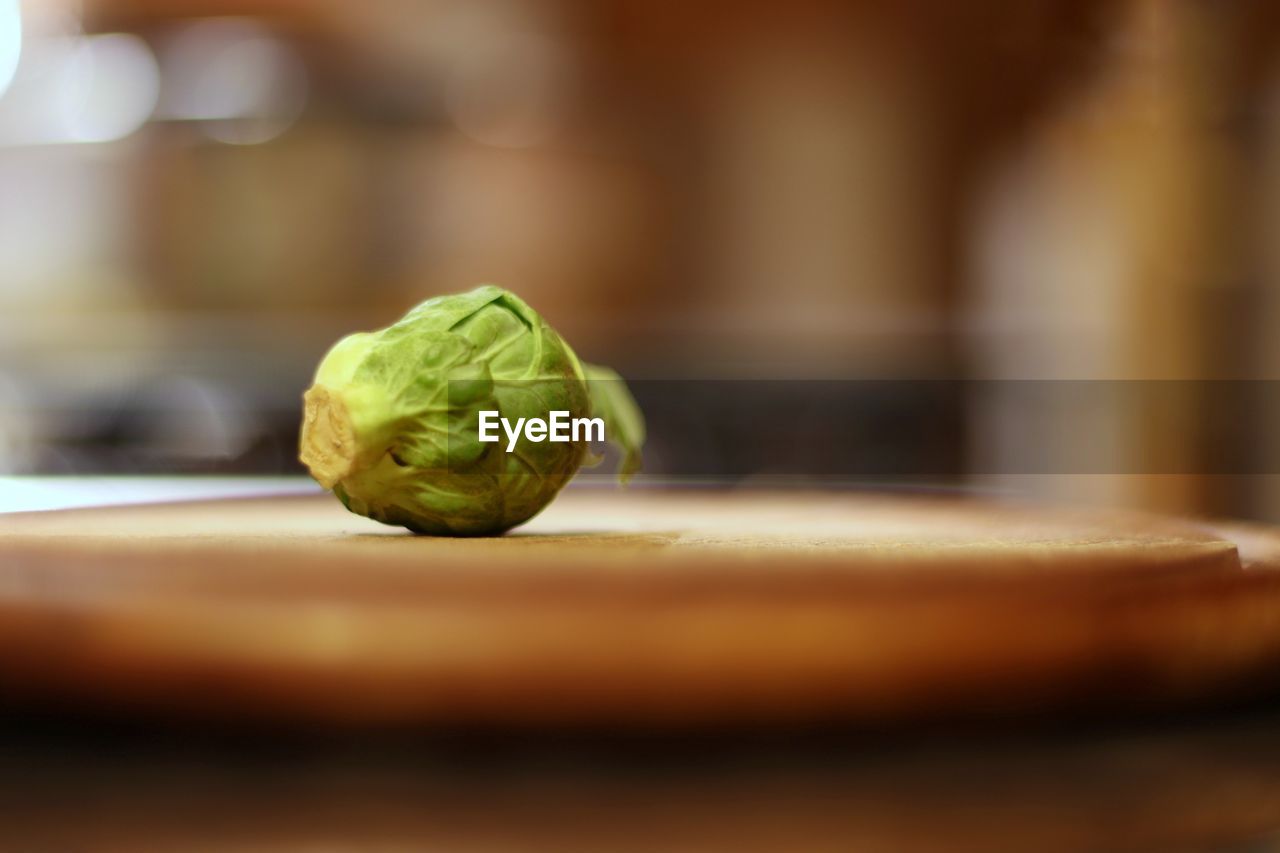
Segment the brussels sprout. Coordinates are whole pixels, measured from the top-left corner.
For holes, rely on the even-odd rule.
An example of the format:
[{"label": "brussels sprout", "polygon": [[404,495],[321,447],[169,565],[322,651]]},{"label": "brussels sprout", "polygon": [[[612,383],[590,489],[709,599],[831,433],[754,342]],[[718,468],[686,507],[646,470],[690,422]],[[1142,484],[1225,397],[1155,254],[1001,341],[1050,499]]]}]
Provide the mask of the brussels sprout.
[{"label": "brussels sprout", "polygon": [[305,393],[300,458],[315,479],[355,513],[421,533],[462,536],[498,534],[524,522],[544,508],[590,457],[587,441],[532,441],[522,436],[509,452],[507,440],[481,442],[478,427],[480,412],[495,412],[512,422],[566,411],[571,418],[602,418],[606,436],[624,455],[619,477],[624,480],[638,468],[645,429],[642,415],[619,376],[610,370],[582,364],[567,343],[522,300],[502,289],[488,284],[464,294],[437,297],[420,304],[394,325],[377,332],[353,334],[339,341],[321,361],[311,387]]}]

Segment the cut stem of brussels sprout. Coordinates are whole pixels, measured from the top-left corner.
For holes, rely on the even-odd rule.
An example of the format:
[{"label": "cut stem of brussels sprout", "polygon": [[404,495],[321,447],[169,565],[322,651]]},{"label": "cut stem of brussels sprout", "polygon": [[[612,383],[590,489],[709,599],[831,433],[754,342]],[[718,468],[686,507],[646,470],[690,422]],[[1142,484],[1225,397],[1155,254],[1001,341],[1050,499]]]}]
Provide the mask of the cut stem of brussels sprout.
[{"label": "cut stem of brussels sprout", "polygon": [[316,481],[329,490],[351,473],[356,457],[356,439],[349,411],[340,396],[332,393],[325,386],[310,387],[304,395],[304,416],[301,439],[300,458]]}]

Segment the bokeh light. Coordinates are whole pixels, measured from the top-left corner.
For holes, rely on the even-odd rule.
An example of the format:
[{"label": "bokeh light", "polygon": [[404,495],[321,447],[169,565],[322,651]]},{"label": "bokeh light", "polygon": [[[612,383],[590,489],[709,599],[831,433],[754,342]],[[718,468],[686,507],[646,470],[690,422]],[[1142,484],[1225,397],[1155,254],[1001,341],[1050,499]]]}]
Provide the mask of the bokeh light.
[{"label": "bokeh light", "polygon": [[0,0],[0,96],[2,96],[9,86],[16,71],[21,53],[22,33],[21,12],[17,0]]},{"label": "bokeh light", "polygon": [[136,132],[152,115],[159,93],[159,72],[154,56],[145,41],[135,34],[109,33],[97,35],[59,35],[28,39],[24,47],[23,62],[7,98],[0,102],[0,145],[17,146],[111,142]]},{"label": "bokeh light", "polygon": [[457,127],[470,138],[487,145],[506,148],[523,148],[547,141],[554,133],[564,112],[567,91],[571,82],[570,65],[562,47],[550,38],[534,34],[506,33],[475,40],[474,49],[457,61],[446,87],[447,108]]},{"label": "bokeh light", "polygon": [[164,84],[160,116],[169,119],[205,122],[202,131],[212,139],[233,144],[253,144],[265,142],[283,133],[300,115],[306,103],[307,83],[305,68],[294,50],[260,24],[249,19],[217,18],[196,21],[184,26],[166,40],[161,50]]},{"label": "bokeh light", "polygon": [[158,67],[149,47],[141,38],[130,34],[105,34],[78,39],[62,74],[59,103],[66,142],[106,142],[126,137],[138,129],[150,116],[155,106],[159,91]]}]

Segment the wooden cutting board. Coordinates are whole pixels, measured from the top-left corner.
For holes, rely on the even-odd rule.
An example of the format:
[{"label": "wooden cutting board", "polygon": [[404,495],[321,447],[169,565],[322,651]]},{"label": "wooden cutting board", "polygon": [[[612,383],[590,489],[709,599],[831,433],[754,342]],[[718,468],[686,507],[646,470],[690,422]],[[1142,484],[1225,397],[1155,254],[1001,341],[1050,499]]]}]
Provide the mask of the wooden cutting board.
[{"label": "wooden cutting board", "polygon": [[349,514],[330,496],[230,500],[0,515],[0,694],[12,702],[74,703],[74,707],[204,716],[368,724],[493,724],[710,725],[874,721],[1031,712],[1079,707],[1152,707],[1217,701],[1280,686],[1280,570],[1280,538],[1267,528],[1203,525],[1136,514],[1058,511],[949,500],[851,494],[571,489],[532,524],[499,539],[420,538]]}]

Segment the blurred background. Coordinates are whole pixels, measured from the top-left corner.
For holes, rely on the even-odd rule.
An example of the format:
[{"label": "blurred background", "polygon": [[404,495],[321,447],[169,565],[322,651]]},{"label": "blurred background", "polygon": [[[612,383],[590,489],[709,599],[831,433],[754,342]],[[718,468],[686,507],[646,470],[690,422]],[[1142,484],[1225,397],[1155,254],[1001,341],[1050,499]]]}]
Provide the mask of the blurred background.
[{"label": "blurred background", "polygon": [[[301,393],[326,347],[349,330],[383,327],[424,297],[494,281],[520,293],[588,357],[640,380],[740,379],[758,432],[771,436],[795,418],[786,380],[828,380],[805,387],[840,402],[851,424],[870,424],[882,458],[919,460],[938,483],[1059,498],[1280,520],[1280,440],[1280,416],[1265,383],[1280,373],[1280,255],[1270,234],[1280,218],[1280,6],[1195,0],[989,0],[975,4],[808,1],[675,4],[565,0],[0,0],[0,474],[302,473],[295,457]],[[972,380],[1186,380],[1173,406],[1037,404]],[[662,428],[690,402],[656,384],[640,395],[651,420],[653,475],[680,475],[679,459],[704,456],[699,476],[749,477],[750,463],[708,463],[693,434],[721,450],[739,439],[703,422],[697,431]],[[821,480],[849,424],[831,423],[788,461],[787,473]],[[924,380],[956,384],[942,406],[921,405],[840,380]],[[1083,448],[1115,467],[1053,465]],[[1211,386],[1235,379],[1227,404]],[[1171,466],[1133,464],[1154,451]],[[1028,442],[1044,465],[1022,464]],[[741,413],[733,400],[711,411]]]}]

